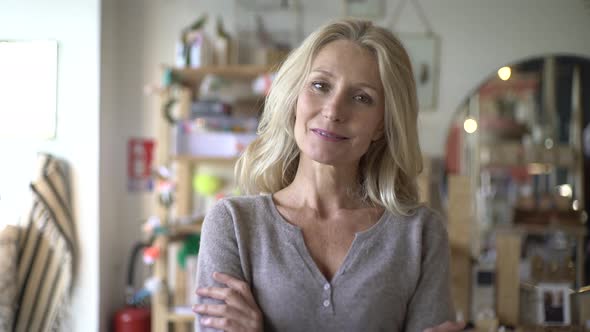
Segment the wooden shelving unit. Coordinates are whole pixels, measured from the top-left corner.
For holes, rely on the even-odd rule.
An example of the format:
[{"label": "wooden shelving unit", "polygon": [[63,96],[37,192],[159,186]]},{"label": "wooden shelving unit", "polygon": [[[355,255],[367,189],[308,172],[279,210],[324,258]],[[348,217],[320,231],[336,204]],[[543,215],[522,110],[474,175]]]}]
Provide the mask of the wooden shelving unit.
[{"label": "wooden shelving unit", "polygon": [[[154,275],[163,281],[163,287],[152,297],[152,332],[166,332],[173,326],[175,332],[192,331],[195,314],[188,312],[176,313],[171,306],[187,304],[182,295],[185,294],[187,275],[180,270],[176,272],[175,285],[182,285],[173,290],[169,288],[171,284],[168,273],[169,264],[174,263],[168,260],[168,248],[171,243],[187,235],[201,232],[202,221],[191,225],[167,225],[169,230],[167,234],[159,235],[157,240],[161,247],[161,254],[154,266]],[[173,155],[169,149],[171,145],[171,126],[158,111],[158,147],[156,157],[157,165],[174,165],[176,179],[175,202],[170,212],[160,208],[159,214],[160,218],[166,223],[170,214],[174,215],[176,219],[187,218],[193,214],[193,192],[191,182],[193,169],[198,165],[217,165],[226,167],[234,164],[238,158],[226,158],[186,155]],[[198,88],[205,76],[211,74],[218,75],[229,80],[252,80],[262,74],[270,72],[272,68],[268,66],[246,65],[235,65],[237,66],[207,67],[192,69],[181,69],[162,66],[163,73],[169,75],[174,84],[161,93],[160,97],[162,105],[174,98],[175,115],[184,118],[188,118],[192,101],[198,98]],[[251,108],[260,106],[261,98],[250,100],[239,100],[235,102]]]},{"label": "wooden shelving unit", "polygon": [[248,80],[254,78],[262,73],[266,73],[272,71],[272,67],[264,65],[236,65],[232,66],[213,66],[198,68],[184,68],[182,69],[163,66],[163,70],[170,70],[172,75],[173,80],[187,87],[198,87],[205,76],[212,74],[221,76],[228,79],[241,79]]},{"label": "wooden shelving unit", "polygon": [[167,315],[167,319],[169,322],[178,323],[193,323],[194,319],[194,315],[190,314],[182,314],[172,313],[168,313]]}]

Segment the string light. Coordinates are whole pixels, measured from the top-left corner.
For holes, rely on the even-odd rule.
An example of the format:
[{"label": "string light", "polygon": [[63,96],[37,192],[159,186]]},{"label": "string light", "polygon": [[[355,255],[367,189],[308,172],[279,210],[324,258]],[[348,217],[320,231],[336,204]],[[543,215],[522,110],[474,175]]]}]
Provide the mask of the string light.
[{"label": "string light", "polygon": [[509,80],[511,75],[512,75],[512,69],[509,68],[511,67],[501,67],[503,68],[498,69],[498,78],[499,76],[502,81],[507,81]]},{"label": "string light", "polygon": [[498,74],[499,78],[505,81],[509,79],[511,76],[511,68],[506,66],[504,67],[503,67],[498,70]]},{"label": "string light", "polygon": [[474,133],[477,129],[478,127],[477,121],[471,118],[469,118],[464,121],[464,125],[463,126],[465,131],[470,134]]},{"label": "string light", "polygon": [[559,193],[559,195],[563,197],[572,197],[573,193],[572,187],[568,184],[563,184],[565,185],[561,185],[558,187]]}]

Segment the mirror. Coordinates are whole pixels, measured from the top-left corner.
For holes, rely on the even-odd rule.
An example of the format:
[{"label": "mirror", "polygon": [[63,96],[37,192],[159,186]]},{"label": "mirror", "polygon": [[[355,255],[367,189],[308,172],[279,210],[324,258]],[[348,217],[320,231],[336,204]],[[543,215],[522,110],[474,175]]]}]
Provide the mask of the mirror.
[{"label": "mirror", "polygon": [[[445,167],[447,174],[448,193],[449,235],[453,250],[465,250],[469,286],[454,284],[454,293],[464,294],[462,299],[455,299],[458,309],[473,320],[484,317],[500,317],[506,322],[516,324],[526,321],[532,324],[544,324],[550,322],[541,315],[522,317],[528,309],[543,313],[543,300],[535,304],[528,303],[547,282],[560,289],[574,289],[588,283],[584,276],[585,235],[589,189],[590,143],[590,59],[566,55],[553,55],[527,59],[502,66],[468,95],[455,113],[447,138]],[[532,285],[530,297],[523,295],[523,284]],[[459,259],[455,253],[452,262],[458,266]],[[462,200],[452,197],[457,193],[463,193]],[[496,277],[479,278],[490,273]]]}]

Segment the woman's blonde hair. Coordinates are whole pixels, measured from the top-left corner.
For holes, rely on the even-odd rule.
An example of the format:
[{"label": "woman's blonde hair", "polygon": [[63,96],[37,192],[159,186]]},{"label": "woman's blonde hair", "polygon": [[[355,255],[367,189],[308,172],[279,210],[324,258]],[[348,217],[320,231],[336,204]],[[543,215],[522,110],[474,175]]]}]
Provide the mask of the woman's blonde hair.
[{"label": "woman's blonde hair", "polygon": [[376,56],[384,92],[384,137],[371,144],[359,165],[359,177],[363,198],[396,214],[407,215],[420,204],[416,180],[422,169],[422,159],[417,130],[417,117],[418,109],[415,83],[409,58],[401,43],[390,31],[374,25],[370,22],[353,19],[340,19],[323,26],[306,38],[301,45],[290,54],[279,69],[266,100],[258,131],[259,137],[248,146],[236,165],[236,176],[241,189],[245,194],[254,194],[262,192],[274,193],[288,186],[294,179],[298,166],[299,150],[294,137],[295,114],[297,98],[310,72],[313,59],[326,44],[338,40],[348,40],[368,49]]}]

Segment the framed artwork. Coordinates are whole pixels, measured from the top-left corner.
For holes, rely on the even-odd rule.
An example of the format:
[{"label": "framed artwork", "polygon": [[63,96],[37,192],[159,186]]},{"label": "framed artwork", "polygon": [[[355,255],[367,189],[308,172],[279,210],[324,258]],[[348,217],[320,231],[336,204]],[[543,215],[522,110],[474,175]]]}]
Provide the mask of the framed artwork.
[{"label": "framed artwork", "polygon": [[438,94],[439,64],[438,38],[432,34],[397,34],[398,37],[406,49],[411,59],[413,72],[416,85],[420,111],[433,110],[436,106]]},{"label": "framed artwork", "polygon": [[570,304],[569,297],[571,292],[572,292],[569,284],[557,283],[539,283],[537,286],[539,302],[537,310],[537,314],[540,319],[540,324],[555,325],[568,325],[571,323],[570,310]]},{"label": "framed artwork", "polygon": [[243,7],[252,10],[269,10],[288,9],[292,4],[292,2],[297,0],[237,0],[238,4]]},{"label": "framed artwork", "polygon": [[343,0],[344,14],[346,16],[368,18],[372,19],[379,18],[383,16],[385,12],[385,7],[386,3],[385,0]]},{"label": "framed artwork", "polygon": [[44,40],[0,41],[0,92],[2,96],[0,100],[0,139],[23,139],[46,140],[55,138],[57,125],[57,102],[58,46],[56,41]]}]

